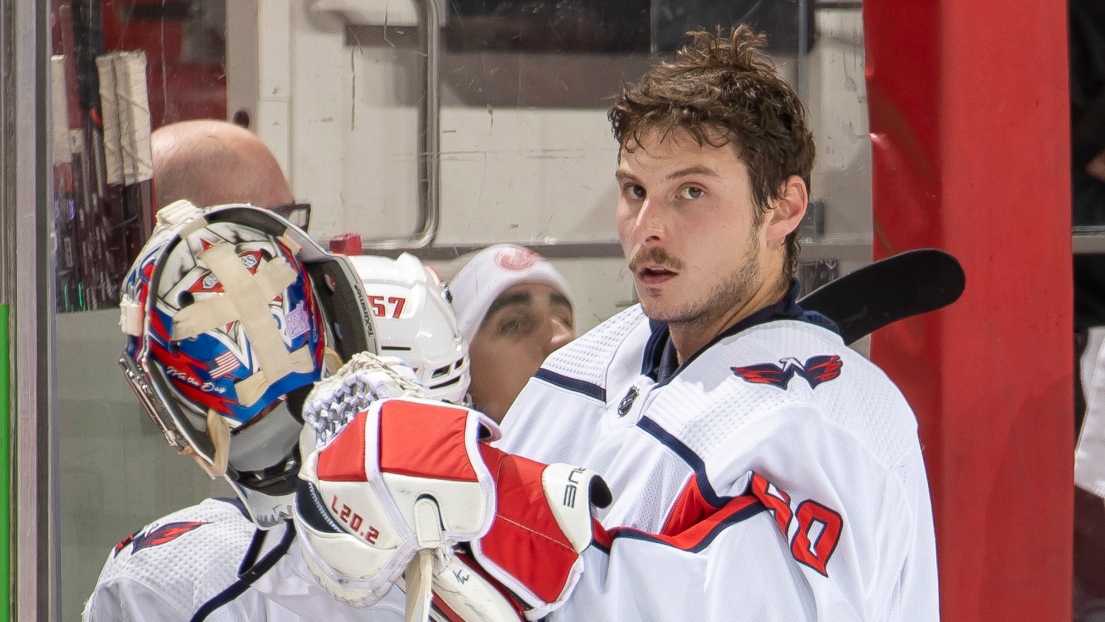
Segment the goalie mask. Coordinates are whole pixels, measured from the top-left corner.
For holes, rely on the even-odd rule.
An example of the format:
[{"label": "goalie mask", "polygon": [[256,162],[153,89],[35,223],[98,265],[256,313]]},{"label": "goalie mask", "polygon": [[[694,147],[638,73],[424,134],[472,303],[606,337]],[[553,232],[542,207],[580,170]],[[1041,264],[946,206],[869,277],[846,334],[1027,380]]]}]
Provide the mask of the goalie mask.
[{"label": "goalie mask", "polygon": [[358,351],[378,352],[374,327],[356,272],[345,258],[329,254],[297,227],[269,211],[245,205],[223,205],[201,210],[182,200],[158,211],[158,225],[123,282],[120,325],[129,338],[120,364],[148,414],[163,431],[169,444],[192,456],[212,477],[224,476],[240,496],[254,521],[261,527],[270,527],[289,517],[300,463],[298,440],[302,426],[301,405],[314,383]]},{"label": "goalie mask", "polygon": [[411,366],[429,398],[460,404],[466,404],[470,378],[466,342],[460,334],[448,291],[438,275],[413,255],[404,253],[396,259],[373,256],[350,256],[352,261],[363,282],[369,304],[379,331],[380,354],[395,356]]}]

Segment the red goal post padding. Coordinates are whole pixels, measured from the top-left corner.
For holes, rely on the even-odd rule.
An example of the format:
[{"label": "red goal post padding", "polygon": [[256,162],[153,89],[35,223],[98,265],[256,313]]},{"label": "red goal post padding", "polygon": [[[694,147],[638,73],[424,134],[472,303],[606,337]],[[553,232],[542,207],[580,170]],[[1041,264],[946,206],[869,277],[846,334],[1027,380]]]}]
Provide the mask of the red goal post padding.
[{"label": "red goal post padding", "polygon": [[948,309],[894,325],[874,336],[871,356],[895,379],[917,412],[932,492],[938,541],[942,619],[946,622],[977,620],[1070,621],[1071,613],[1073,414],[1072,309],[1066,11],[1065,2],[1020,3],[995,0],[863,0],[867,81],[873,154],[874,252],[876,259],[912,248],[938,247],[957,255],[965,270],[967,286],[963,297]]}]

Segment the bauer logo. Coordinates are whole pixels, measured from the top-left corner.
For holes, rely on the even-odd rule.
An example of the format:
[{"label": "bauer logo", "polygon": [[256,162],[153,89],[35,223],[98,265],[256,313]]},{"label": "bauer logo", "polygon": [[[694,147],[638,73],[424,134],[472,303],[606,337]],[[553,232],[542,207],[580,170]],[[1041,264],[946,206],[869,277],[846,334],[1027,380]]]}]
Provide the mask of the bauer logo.
[{"label": "bauer logo", "polygon": [[770,363],[731,368],[732,372],[741,379],[753,384],[766,384],[785,390],[793,377],[798,376],[806,380],[811,389],[840,376],[843,363],[838,355],[824,355],[808,358],[804,364],[793,358],[781,359],[778,364]]},{"label": "bauer logo", "polygon": [[495,258],[497,264],[505,270],[516,271],[523,271],[530,268],[543,258],[540,255],[530,249],[522,248],[515,249],[504,249],[497,252]]},{"label": "bauer logo", "polygon": [[577,494],[578,487],[581,482],[578,476],[583,475],[584,470],[580,468],[575,468],[568,474],[568,483],[565,489],[562,503],[565,507],[574,508]]}]

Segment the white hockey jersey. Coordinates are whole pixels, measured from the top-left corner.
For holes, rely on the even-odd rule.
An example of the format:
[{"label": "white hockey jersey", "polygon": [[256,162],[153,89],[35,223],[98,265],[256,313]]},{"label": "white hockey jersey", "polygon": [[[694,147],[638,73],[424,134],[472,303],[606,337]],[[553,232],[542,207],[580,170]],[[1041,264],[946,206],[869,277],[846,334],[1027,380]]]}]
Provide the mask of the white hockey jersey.
[{"label": "white hockey jersey", "polygon": [[621,313],[550,356],[504,418],[501,449],[540,461],[583,465],[600,472],[614,493],[614,503],[599,516],[605,532],[585,554],[585,571],[567,603],[550,616],[550,620],[825,621],[930,621],[939,619],[936,554],[927,481],[912,411],[896,387],[876,366],[844,345],[836,333],[804,320],[791,298],[733,327],[676,370],[666,327],[651,325],[638,306]]},{"label": "white hockey jersey", "polygon": [[[306,620],[339,620],[351,622],[402,622],[405,600],[397,588],[371,609],[353,609],[337,602],[320,590],[302,565],[285,563],[288,558],[300,558],[293,530],[286,525],[267,531],[258,530],[235,501],[210,499],[168,515],[120,542],[109,555],[94,591],[84,608],[84,622],[195,621],[245,622],[249,621],[298,622]],[[302,595],[288,598],[289,609],[262,595],[268,591]],[[271,570],[280,565],[282,572]]]}]

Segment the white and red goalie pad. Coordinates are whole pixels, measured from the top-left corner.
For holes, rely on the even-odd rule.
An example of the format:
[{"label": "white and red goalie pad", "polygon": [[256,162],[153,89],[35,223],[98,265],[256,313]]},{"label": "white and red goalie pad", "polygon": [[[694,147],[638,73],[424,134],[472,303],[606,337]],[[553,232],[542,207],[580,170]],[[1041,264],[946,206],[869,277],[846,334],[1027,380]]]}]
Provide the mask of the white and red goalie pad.
[{"label": "white and red goalie pad", "polygon": [[[438,549],[443,557],[449,542],[473,540],[487,534],[495,514],[494,481],[480,454],[481,438],[488,438],[496,431],[495,424],[476,411],[418,399],[394,399],[375,402],[356,414],[332,440],[307,456],[299,477],[315,489],[297,500],[297,520],[306,535],[305,549],[319,579],[342,587],[346,594],[335,594],[348,602],[365,605],[382,596],[420,549]],[[436,510],[426,513],[427,499]]]},{"label": "white and red goalie pad", "polygon": [[536,621],[559,607],[567,599],[583,571],[582,551],[592,543],[593,531],[592,504],[603,508],[611,502],[610,492],[600,477],[593,471],[561,463],[546,465],[484,445],[480,449],[496,483],[496,519],[487,535],[471,543],[473,555],[480,567],[526,604],[525,618]]}]

